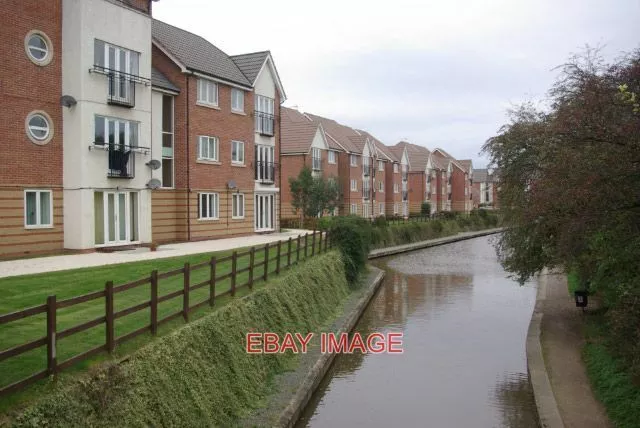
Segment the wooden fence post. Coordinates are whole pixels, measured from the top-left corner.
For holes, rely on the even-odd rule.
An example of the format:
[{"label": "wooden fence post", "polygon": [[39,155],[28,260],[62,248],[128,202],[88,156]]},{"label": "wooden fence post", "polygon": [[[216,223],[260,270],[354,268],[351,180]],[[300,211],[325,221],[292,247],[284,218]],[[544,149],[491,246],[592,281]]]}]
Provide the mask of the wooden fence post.
[{"label": "wooden fence post", "polygon": [[184,265],[184,276],[183,299],[183,317],[186,323],[189,321],[189,298],[190,276],[190,265],[188,261]]},{"label": "wooden fence post", "polygon": [[281,255],[281,241],[279,240],[277,244],[277,249],[276,268],[275,273],[278,274],[280,273]]},{"label": "wooden fence post", "polygon": [[249,272],[249,277],[248,284],[250,289],[252,289],[254,277],[254,271],[255,251],[255,247],[251,247],[250,251]]},{"label": "wooden fence post", "polygon": [[322,252],[323,246],[322,248],[323,242],[323,233],[324,232],[320,231],[319,236],[319,245],[318,252],[319,254]]},{"label": "wooden fence post", "polygon": [[307,259],[308,249],[308,234],[309,233],[305,234],[305,240],[304,245],[305,243],[304,250],[304,256],[305,260]]},{"label": "wooden fence post", "polygon": [[111,354],[115,348],[114,325],[114,302],[113,285],[113,281],[108,281],[105,285],[105,312],[106,324],[105,328],[106,332],[106,341],[107,351]]},{"label": "wooden fence post", "polygon": [[311,256],[314,256],[315,254],[316,236],[317,233],[315,229],[313,231],[312,239],[312,243]]},{"label": "wooden fence post", "polygon": [[288,242],[287,261],[287,267],[290,267],[291,263],[291,255],[292,239],[293,238],[289,237]]},{"label": "wooden fence post", "polygon": [[300,255],[301,235],[298,235],[297,240],[296,257],[296,265],[299,261]]},{"label": "wooden fence post", "polygon": [[325,246],[324,250],[326,253],[328,246],[329,248],[329,231],[327,230],[325,237]]},{"label": "wooden fence post", "polygon": [[232,261],[231,282],[231,296],[235,296],[236,290],[236,283],[237,261],[237,251],[234,251],[232,255]]},{"label": "wooden fence post", "polygon": [[215,294],[216,278],[215,280],[216,274],[216,258],[215,256],[211,258],[210,263],[210,273],[209,296],[209,302],[210,306],[214,306],[215,302]]},{"label": "wooden fence post", "polygon": [[47,368],[49,375],[55,374],[57,370],[56,343],[57,326],[56,317],[56,296],[52,295],[47,298]]},{"label": "wooden fence post", "polygon": [[152,335],[156,335],[158,326],[158,315],[157,311],[158,307],[158,270],[153,270],[150,277],[151,289],[150,313],[151,315],[151,331]]},{"label": "wooden fence post", "polygon": [[264,267],[263,280],[266,282],[268,278],[268,273],[269,253],[269,243],[266,243],[265,247],[264,248]]}]

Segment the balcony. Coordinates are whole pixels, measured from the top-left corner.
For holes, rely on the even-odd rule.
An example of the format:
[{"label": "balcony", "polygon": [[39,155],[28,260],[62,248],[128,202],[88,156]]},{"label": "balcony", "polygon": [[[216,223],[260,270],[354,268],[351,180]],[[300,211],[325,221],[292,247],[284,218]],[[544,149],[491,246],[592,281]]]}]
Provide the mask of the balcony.
[{"label": "balcony", "polygon": [[407,201],[408,199],[408,191],[403,191],[402,194],[402,199],[403,201]]},{"label": "balcony", "polygon": [[408,172],[404,171],[402,173],[402,181],[405,181],[405,183],[408,179]]},{"label": "balcony", "polygon": [[268,162],[258,161],[255,165],[255,180],[260,182],[264,184],[273,184],[275,181],[275,171],[277,164],[272,162]]},{"label": "balcony", "polygon": [[107,159],[108,157],[107,177],[112,178],[116,178],[131,179],[135,177],[135,153],[142,153],[146,154],[150,152],[150,148],[146,147],[124,145],[124,144],[107,144],[95,142],[93,145],[89,146],[89,150],[96,149],[103,150],[108,152]]},{"label": "balcony", "polygon": [[270,137],[274,137],[274,116],[275,115],[263,112],[257,111],[255,113],[255,123],[256,131],[261,135]]},{"label": "balcony", "polygon": [[107,104],[131,108],[135,107],[135,100],[136,84],[150,85],[150,80],[139,76],[112,69],[106,68],[98,65],[94,65],[90,72],[106,75],[107,79]]},{"label": "balcony", "polygon": [[368,200],[371,198],[371,189],[367,188],[362,189],[363,199]]}]

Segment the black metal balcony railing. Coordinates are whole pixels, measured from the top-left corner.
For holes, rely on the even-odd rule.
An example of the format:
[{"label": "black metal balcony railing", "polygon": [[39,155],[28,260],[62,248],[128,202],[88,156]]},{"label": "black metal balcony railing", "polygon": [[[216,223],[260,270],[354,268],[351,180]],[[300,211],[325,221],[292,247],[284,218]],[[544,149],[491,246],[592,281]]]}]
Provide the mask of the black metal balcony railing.
[{"label": "black metal balcony railing", "polygon": [[270,184],[274,183],[275,179],[275,171],[277,164],[272,162],[268,162],[258,161],[255,166],[255,179],[263,183]]},{"label": "black metal balcony railing", "polygon": [[402,181],[407,181],[408,179],[408,174],[405,170],[405,172],[402,172]]},{"label": "black metal balcony railing", "polygon": [[371,198],[371,189],[367,188],[362,189],[363,199],[368,200]]},{"label": "black metal balcony railing", "polygon": [[367,164],[363,164],[363,174],[365,177],[369,177],[371,174],[371,170],[369,165]]},{"label": "black metal balcony railing", "polygon": [[323,169],[323,162],[321,158],[312,158],[312,170],[315,171],[322,171]]},{"label": "black metal balcony railing", "polygon": [[274,115],[265,112],[255,111],[255,125],[256,129],[261,135],[268,136],[274,136]]},{"label": "black metal balcony railing", "polygon": [[127,73],[118,70],[107,68],[99,65],[95,65],[88,71],[106,75],[107,77],[107,103],[114,105],[118,105],[130,108],[135,106],[135,84],[151,85],[150,79],[136,75]]},{"label": "black metal balcony railing", "polygon": [[448,193],[448,201],[451,201],[452,197],[452,194],[450,193]]},{"label": "black metal balcony railing", "polygon": [[402,199],[403,201],[407,201],[408,199],[408,191],[403,191],[402,194]]},{"label": "black metal balcony railing", "polygon": [[129,179],[134,178],[135,172],[135,160],[134,151],[131,151],[132,147],[125,145],[105,145],[105,147],[108,151],[108,165],[107,176],[111,178],[127,178]]}]

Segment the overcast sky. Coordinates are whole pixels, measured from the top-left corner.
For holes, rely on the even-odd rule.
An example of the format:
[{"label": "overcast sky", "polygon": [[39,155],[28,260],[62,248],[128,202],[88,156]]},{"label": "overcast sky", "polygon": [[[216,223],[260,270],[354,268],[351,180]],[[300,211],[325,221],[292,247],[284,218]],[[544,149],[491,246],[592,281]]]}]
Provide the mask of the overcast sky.
[{"label": "overcast sky", "polygon": [[514,103],[542,99],[558,73],[554,68],[586,45],[604,46],[603,53],[609,59],[640,46],[640,0],[404,0],[364,1],[342,0],[304,1],[267,1],[161,0],[154,4],[154,17],[202,36],[230,55],[263,50],[271,50],[288,98],[286,105],[331,118],[350,126],[365,129],[390,146],[402,139],[431,148],[442,147],[458,159],[471,158],[477,168],[487,163],[478,153],[485,140],[493,135],[504,122],[506,109]]}]

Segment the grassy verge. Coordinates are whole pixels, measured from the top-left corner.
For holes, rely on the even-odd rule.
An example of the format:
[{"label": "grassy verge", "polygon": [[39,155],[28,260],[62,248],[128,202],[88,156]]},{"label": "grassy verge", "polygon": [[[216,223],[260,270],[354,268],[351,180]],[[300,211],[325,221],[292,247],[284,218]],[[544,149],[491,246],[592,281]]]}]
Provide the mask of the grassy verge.
[{"label": "grassy verge", "polygon": [[291,368],[295,355],[291,353],[275,355],[245,353],[245,335],[248,331],[285,333],[316,331],[338,313],[349,293],[343,264],[337,252],[333,251],[314,258],[291,270],[243,299],[237,299],[222,308],[163,337],[134,353],[126,363],[119,365],[105,365],[96,372],[61,385],[12,421],[19,426],[231,426],[249,410],[260,405],[270,390],[269,382],[275,374]]},{"label": "grassy verge", "polygon": [[573,297],[576,290],[578,290],[579,284],[579,279],[576,273],[574,272],[570,272],[567,274],[567,278],[568,290],[570,296]]},{"label": "grassy verge", "polygon": [[600,314],[590,318],[587,327],[587,342],[583,351],[583,357],[586,363],[587,371],[597,397],[604,405],[610,419],[617,428],[640,428],[640,386],[634,383],[631,377],[626,371],[622,360],[613,356],[606,344],[607,331],[604,316]]},{"label": "grassy verge", "polygon": [[[117,285],[148,276],[153,269],[164,272],[176,269],[188,262],[193,264],[209,260],[212,256],[225,257],[233,251],[224,251],[114,265],[0,279],[0,313],[6,313],[45,303],[47,296],[55,294],[59,300],[76,296],[103,289],[106,281],[111,280]],[[0,326],[0,349],[6,349],[43,337],[46,333],[46,316],[42,314]],[[7,385],[46,368],[46,348],[42,347],[16,357],[0,362],[0,385]],[[57,346],[57,359],[59,363],[73,356],[105,343],[105,330],[104,323],[83,332],[59,340]],[[105,304],[102,298],[56,311],[58,332],[105,315]],[[113,357],[105,354],[80,363],[73,367],[70,372],[82,370],[98,362],[127,355],[154,338],[149,334],[145,334],[117,347]],[[147,284],[115,295],[114,310],[118,311],[149,300],[151,287]],[[116,336],[120,336],[149,324],[150,312],[148,308],[119,319],[115,322]],[[43,381],[26,391],[0,398],[0,412],[51,389],[49,381]],[[179,275],[159,281],[158,291],[161,296],[183,288],[183,276]],[[182,309],[182,295],[173,299],[160,303],[158,307],[158,319]],[[190,306],[208,299],[208,287],[190,292]],[[191,273],[191,285],[209,279],[209,269],[201,269]],[[159,334],[165,334],[184,323],[180,318],[161,326]],[[216,294],[222,294],[230,288],[230,279],[216,283]],[[189,314],[191,319],[196,319],[210,312],[211,308],[205,306]],[[217,265],[218,276],[230,271],[231,261]],[[249,256],[238,259],[237,270],[248,267]],[[258,267],[254,276],[257,288],[262,283],[259,279],[263,272],[263,267]],[[237,285],[247,282],[249,272],[238,274]],[[216,301],[216,308],[223,306],[233,299],[224,297]],[[260,263],[264,258],[264,250],[255,253],[255,263]],[[269,258],[275,258],[278,248],[270,248]],[[269,272],[274,273],[276,265],[274,260],[269,265]],[[237,296],[247,294],[249,289],[238,289]],[[292,262],[295,261],[295,241],[292,247]],[[281,259],[281,267],[286,264],[286,256]],[[281,251],[286,254],[286,244]],[[304,258],[304,250],[299,257]]]}]

